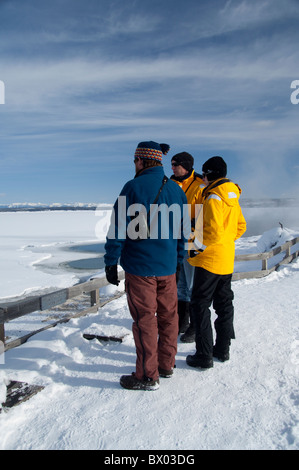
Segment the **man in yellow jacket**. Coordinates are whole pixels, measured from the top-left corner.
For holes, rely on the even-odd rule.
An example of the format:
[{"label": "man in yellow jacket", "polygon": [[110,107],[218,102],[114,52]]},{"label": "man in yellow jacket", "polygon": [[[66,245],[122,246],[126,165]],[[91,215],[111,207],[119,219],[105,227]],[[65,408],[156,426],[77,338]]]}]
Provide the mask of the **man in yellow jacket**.
[{"label": "man in yellow jacket", "polygon": [[[241,190],[238,186],[226,178],[227,166],[222,157],[216,156],[206,161],[202,168],[203,180],[207,185],[202,194],[203,223],[201,227],[195,227],[193,246],[190,252],[189,262],[195,269],[191,302],[191,307],[194,315],[196,351],[195,355],[189,355],[186,359],[187,364],[193,367],[208,368],[213,367],[213,356],[223,362],[229,359],[230,340],[235,338],[233,322],[234,313],[233,300],[234,295],[231,286],[232,275],[234,268],[235,242],[246,230],[246,222],[243,216],[239,202]],[[217,316],[215,321],[216,339],[215,345],[213,348],[213,336],[210,307],[212,303]]]},{"label": "man in yellow jacket", "polygon": [[[200,174],[196,173],[193,167],[194,163],[194,159],[192,155],[187,152],[179,152],[171,158],[171,162],[173,174],[171,178],[179,185],[186,195],[192,224],[195,225],[195,210],[196,204],[201,204],[201,195],[205,185]],[[194,267],[187,262],[188,254],[186,255],[180,270],[179,277],[177,285],[178,301],[179,331],[182,335],[180,339],[184,342],[193,342],[195,339],[195,331],[194,324],[190,310],[190,303],[194,272]]]}]

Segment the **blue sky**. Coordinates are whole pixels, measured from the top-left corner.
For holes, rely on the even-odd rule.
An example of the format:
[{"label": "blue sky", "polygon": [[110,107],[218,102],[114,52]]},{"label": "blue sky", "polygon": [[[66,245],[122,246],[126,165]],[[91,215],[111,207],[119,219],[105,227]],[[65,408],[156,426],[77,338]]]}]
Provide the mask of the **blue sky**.
[{"label": "blue sky", "polygon": [[195,170],[200,171],[204,161],[214,155],[221,155],[228,163],[228,176],[242,187],[244,197],[298,197],[299,157],[299,105],[291,104],[291,82],[299,79],[299,1],[293,0],[126,0],[0,0],[0,79],[5,86],[5,104],[0,104],[0,204],[19,202],[65,203],[78,202],[114,202],[125,182],[134,176],[133,156],[138,142],[148,140],[168,143],[172,148],[164,159],[165,173],[171,175],[170,156],[181,151],[188,151],[195,157]]}]

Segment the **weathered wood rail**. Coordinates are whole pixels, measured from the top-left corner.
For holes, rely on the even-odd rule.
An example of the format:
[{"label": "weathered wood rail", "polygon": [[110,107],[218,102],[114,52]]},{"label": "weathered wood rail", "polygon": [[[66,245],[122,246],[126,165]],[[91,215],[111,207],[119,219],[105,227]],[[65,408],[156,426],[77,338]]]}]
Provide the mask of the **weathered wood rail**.
[{"label": "weathered wood rail", "polygon": [[[65,323],[71,319],[86,315],[90,313],[96,313],[101,305],[100,299],[99,289],[108,285],[106,278],[93,278],[95,279],[50,293],[39,296],[33,296],[19,301],[15,301],[3,304],[0,304],[0,340],[4,346],[5,351],[24,343],[34,334],[55,326],[60,323]],[[70,300],[77,298],[83,294],[90,294],[90,307],[79,311],[74,314],[68,315],[42,328],[10,342],[6,342],[5,337],[5,323],[34,312],[48,311],[57,306],[65,304]],[[124,272],[119,272],[119,280],[124,279]]]},{"label": "weathered wood rail", "polygon": [[[258,278],[263,277],[268,275],[275,270],[282,264],[287,264],[299,256],[299,251],[298,249],[291,253],[291,247],[299,243],[299,237],[297,237],[283,244],[282,245],[267,252],[259,253],[255,253],[235,256],[235,261],[261,261],[261,270],[256,271],[240,272],[241,273],[235,272],[233,275],[233,280],[238,280],[246,278]],[[270,268],[268,266],[268,260],[279,254],[285,252],[283,259],[276,263]]]},{"label": "weathered wood rail", "polygon": [[[22,300],[4,304],[0,304],[0,341],[4,346],[4,350],[10,349],[26,342],[29,337],[39,332],[55,326],[60,323],[64,323],[74,318],[97,312],[99,307],[103,305],[100,301],[99,289],[109,284],[105,278],[95,278],[95,279],[47,294],[39,296],[35,296]],[[10,342],[5,342],[5,323],[30,313],[50,310],[55,307],[66,303],[71,299],[77,298],[83,294],[90,294],[90,307],[70,315],[64,317],[42,328]],[[240,255],[236,255],[235,261],[247,261],[260,260],[262,265],[261,270],[257,271],[235,272],[233,275],[233,280],[238,280],[248,278],[257,278],[266,276],[283,264],[289,263],[299,256],[299,249],[291,253],[291,247],[299,243],[299,236],[286,243],[268,252]],[[268,260],[282,252],[286,252],[284,258],[270,268],[268,268]],[[119,272],[119,278],[121,281],[124,277],[124,272]]]}]

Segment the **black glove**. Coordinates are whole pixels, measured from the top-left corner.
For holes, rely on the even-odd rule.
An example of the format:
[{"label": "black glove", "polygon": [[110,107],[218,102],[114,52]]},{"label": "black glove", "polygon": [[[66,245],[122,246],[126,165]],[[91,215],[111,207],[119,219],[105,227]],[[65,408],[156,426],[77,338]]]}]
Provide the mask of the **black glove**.
[{"label": "black glove", "polygon": [[190,250],[189,254],[190,256],[190,258],[192,258],[203,252],[204,250],[199,249],[197,250]]},{"label": "black glove", "polygon": [[110,265],[112,266],[107,266],[105,267],[106,277],[107,281],[111,284],[118,286],[120,281],[118,279],[117,265]]},{"label": "black glove", "polygon": [[177,265],[176,274],[176,283],[178,283],[180,275],[181,265],[179,264]]}]

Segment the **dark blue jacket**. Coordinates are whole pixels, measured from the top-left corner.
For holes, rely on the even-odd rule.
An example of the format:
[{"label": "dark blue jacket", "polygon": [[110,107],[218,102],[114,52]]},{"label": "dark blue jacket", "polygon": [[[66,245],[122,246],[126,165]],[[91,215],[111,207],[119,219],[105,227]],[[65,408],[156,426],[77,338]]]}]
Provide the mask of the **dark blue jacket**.
[{"label": "dark blue jacket", "polygon": [[120,264],[125,271],[131,274],[142,276],[162,276],[174,274],[178,265],[182,262],[185,254],[184,245],[188,223],[183,216],[186,211],[187,200],[183,191],[174,181],[168,180],[163,187],[156,204],[159,210],[151,211],[152,220],[149,224],[150,230],[150,238],[137,241],[131,239],[132,227],[136,226],[137,219],[133,218],[136,209],[137,218],[140,214],[137,207],[132,204],[143,204],[144,212],[148,212],[161,186],[164,175],[163,167],[155,166],[142,171],[136,177],[125,184],[114,206],[110,227],[107,237],[104,260],[106,266],[118,264],[120,257]]}]

